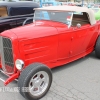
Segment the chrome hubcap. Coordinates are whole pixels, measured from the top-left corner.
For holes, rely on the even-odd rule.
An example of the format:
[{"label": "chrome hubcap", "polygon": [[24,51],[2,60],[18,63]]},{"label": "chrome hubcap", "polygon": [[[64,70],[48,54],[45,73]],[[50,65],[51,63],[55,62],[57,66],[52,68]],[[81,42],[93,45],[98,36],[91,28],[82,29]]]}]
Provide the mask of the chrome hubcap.
[{"label": "chrome hubcap", "polygon": [[41,72],[37,72],[31,79],[29,83],[29,90],[30,94],[34,96],[38,96],[42,94],[47,88],[49,83],[49,78],[48,74],[44,71],[39,71]]}]

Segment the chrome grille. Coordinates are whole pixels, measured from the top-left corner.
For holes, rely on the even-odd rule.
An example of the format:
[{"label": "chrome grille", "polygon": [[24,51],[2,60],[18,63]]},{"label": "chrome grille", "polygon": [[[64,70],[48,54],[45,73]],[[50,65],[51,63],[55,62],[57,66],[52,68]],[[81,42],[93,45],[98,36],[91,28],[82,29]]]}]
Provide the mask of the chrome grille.
[{"label": "chrome grille", "polygon": [[14,69],[14,62],[13,57],[12,44],[10,39],[4,37],[0,37],[0,40],[1,44],[0,42],[1,50],[0,48],[1,60],[3,70],[7,72],[8,73],[13,73]]},{"label": "chrome grille", "polygon": [[12,50],[12,44],[10,40],[11,39],[5,38],[3,38],[3,47],[4,55],[4,59],[5,65],[7,65],[13,67],[14,67],[13,58],[13,57],[12,53],[13,55]]}]

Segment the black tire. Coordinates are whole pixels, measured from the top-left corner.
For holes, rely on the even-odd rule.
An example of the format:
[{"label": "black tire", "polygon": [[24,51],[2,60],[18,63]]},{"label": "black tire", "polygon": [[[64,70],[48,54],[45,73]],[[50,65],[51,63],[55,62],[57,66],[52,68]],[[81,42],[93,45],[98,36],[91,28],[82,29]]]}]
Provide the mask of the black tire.
[{"label": "black tire", "polygon": [[[22,96],[29,100],[38,100],[44,96],[45,96],[45,95],[48,91],[51,85],[52,81],[52,73],[50,69],[46,66],[44,64],[36,63],[34,64],[30,64],[32,65],[27,66],[27,68],[26,68],[22,71],[20,76],[18,80],[18,85],[20,93]],[[48,77],[48,84],[46,88],[45,87],[45,92],[43,89],[43,93],[39,95],[33,96],[35,95],[32,95],[30,91],[28,91],[24,92],[23,89],[24,87],[28,87],[28,89],[30,84],[31,86],[30,80],[34,80],[34,77],[37,77],[33,75],[37,75],[37,73],[41,72],[39,73],[43,72],[46,73]],[[32,86],[35,86],[33,84],[32,82]],[[32,91],[36,91],[34,90],[32,89]],[[42,81],[41,85],[43,83]],[[42,76],[44,77],[43,74]],[[41,78],[41,75],[40,76]]]},{"label": "black tire", "polygon": [[99,58],[100,60],[100,36],[99,36],[96,42],[95,49],[95,53],[98,59]]}]

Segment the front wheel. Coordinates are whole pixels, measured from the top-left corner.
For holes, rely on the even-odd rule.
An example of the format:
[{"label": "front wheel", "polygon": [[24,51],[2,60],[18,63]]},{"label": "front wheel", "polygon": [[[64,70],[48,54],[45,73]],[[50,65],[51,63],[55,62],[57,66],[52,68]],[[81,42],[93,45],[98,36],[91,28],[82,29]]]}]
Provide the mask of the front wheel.
[{"label": "front wheel", "polygon": [[52,74],[50,69],[46,66],[42,64],[38,63],[34,64],[32,64],[27,67],[27,68],[23,70],[19,78],[18,83],[18,87],[19,85],[21,95],[25,97],[26,99],[31,100],[37,100],[43,97],[48,91],[51,85],[52,81]]}]

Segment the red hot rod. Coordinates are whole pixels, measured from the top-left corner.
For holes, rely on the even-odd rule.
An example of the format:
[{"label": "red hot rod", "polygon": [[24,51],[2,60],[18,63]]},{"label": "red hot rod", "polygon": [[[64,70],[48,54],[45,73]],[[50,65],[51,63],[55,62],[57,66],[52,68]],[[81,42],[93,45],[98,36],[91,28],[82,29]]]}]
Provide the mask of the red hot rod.
[{"label": "red hot rod", "polygon": [[[53,7],[35,8],[34,18],[33,19],[33,23],[20,27],[2,32],[0,35],[0,63],[1,71],[6,74],[10,76],[9,77],[4,83],[6,85],[12,81],[16,79],[18,79],[18,86],[20,87],[20,91],[21,95],[27,99],[32,100],[37,100],[41,98],[46,94],[50,87],[52,82],[52,74],[50,69],[59,66],[76,60],[87,55],[93,51],[95,50],[96,55],[99,59],[100,57],[100,21],[96,21],[95,19],[94,12],[90,9],[82,7],[58,6],[59,7],[55,6]],[[23,87],[28,87],[28,91],[26,92],[23,91]]]}]

